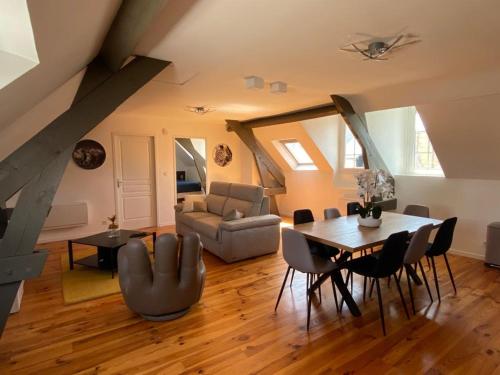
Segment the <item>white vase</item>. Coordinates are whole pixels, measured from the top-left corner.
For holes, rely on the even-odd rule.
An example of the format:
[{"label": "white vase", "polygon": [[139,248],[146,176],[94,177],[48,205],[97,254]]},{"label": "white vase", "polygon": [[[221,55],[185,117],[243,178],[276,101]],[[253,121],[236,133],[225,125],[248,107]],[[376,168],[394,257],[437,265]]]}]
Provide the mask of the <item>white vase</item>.
[{"label": "white vase", "polygon": [[380,226],[382,222],[382,218],[376,219],[370,216],[365,218],[363,218],[360,216],[358,216],[357,221],[358,219],[358,224],[365,227],[369,227],[376,228]]}]

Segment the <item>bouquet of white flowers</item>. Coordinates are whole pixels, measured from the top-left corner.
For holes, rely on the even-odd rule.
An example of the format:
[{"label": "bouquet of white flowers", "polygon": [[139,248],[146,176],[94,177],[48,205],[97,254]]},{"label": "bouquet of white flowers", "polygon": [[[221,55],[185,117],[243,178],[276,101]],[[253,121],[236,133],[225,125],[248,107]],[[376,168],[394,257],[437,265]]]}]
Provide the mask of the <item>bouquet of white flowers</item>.
[{"label": "bouquet of white flowers", "polygon": [[372,216],[376,219],[380,218],[381,212],[380,207],[373,207],[373,199],[379,197],[382,199],[389,198],[393,196],[393,184],[391,183],[390,176],[386,171],[379,169],[372,170],[368,169],[355,176],[357,181],[358,189],[358,193],[361,198],[363,198],[363,207],[359,213],[362,218]]}]

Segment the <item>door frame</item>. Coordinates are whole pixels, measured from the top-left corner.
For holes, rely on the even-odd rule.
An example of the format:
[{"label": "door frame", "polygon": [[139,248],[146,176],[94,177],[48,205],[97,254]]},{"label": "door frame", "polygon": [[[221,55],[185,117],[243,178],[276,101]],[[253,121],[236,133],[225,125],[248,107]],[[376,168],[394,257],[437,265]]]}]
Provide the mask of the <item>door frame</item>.
[{"label": "door frame", "polygon": [[152,139],[154,152],[153,151],[154,174],[155,181],[154,184],[155,192],[154,196],[155,200],[155,219],[156,223],[155,226],[158,227],[160,222],[159,197],[159,181],[160,175],[158,163],[159,158],[158,149],[158,140],[159,138],[157,134],[150,132],[121,131],[120,131],[113,131],[111,134],[111,139],[113,158],[113,183],[115,206],[115,213],[117,216],[119,226],[121,227],[122,223],[118,214],[119,200],[119,196],[116,183],[117,179],[116,153],[115,144],[115,139],[120,136],[132,136],[149,137]]},{"label": "door frame", "polygon": [[[177,204],[177,186],[176,173],[177,169],[176,160],[176,138],[192,138],[201,139],[205,140],[205,156],[206,166],[205,164],[206,172],[206,191],[209,185],[208,162],[208,141],[207,137],[201,136],[177,135],[172,135],[171,143],[173,148],[172,150],[173,158],[173,181],[174,185],[173,189],[174,195],[174,204]],[[207,191],[204,192],[207,194]]]}]

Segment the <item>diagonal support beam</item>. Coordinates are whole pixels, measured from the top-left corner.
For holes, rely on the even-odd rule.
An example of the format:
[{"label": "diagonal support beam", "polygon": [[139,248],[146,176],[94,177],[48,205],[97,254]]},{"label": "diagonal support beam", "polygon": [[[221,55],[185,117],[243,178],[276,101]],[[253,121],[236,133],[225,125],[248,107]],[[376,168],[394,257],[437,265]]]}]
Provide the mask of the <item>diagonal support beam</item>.
[{"label": "diagonal support beam", "polygon": [[356,113],[349,101],[342,96],[332,95],[331,97],[339,113],[342,117],[363,150],[363,157],[365,168],[375,168],[382,169],[389,172],[387,167],[376,147],[368,132],[368,129],[365,121],[363,117]]},{"label": "diagonal support beam", "polygon": [[144,57],[137,58],[99,85],[91,94],[84,97],[45,128],[0,163],[0,201],[6,201],[26,184],[32,177],[34,173],[40,173],[44,168],[101,122],[123,102],[167,66],[170,62]]},{"label": "diagonal support beam", "polygon": [[285,176],[279,167],[256,138],[251,128],[243,125],[238,121],[232,120],[226,120],[228,131],[234,131],[242,141],[250,150],[254,157],[262,186],[264,187],[268,196],[270,196],[270,201],[271,213],[277,214],[279,215],[275,194],[282,194],[286,193]]}]

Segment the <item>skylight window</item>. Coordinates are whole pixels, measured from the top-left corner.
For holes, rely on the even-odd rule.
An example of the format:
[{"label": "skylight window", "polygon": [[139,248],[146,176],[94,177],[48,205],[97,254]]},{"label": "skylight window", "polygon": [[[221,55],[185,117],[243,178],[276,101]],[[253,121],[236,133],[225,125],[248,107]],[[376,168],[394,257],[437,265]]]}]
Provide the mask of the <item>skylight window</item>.
[{"label": "skylight window", "polygon": [[415,131],[414,160],[414,172],[420,174],[444,175],[442,169],[436,154],[431,143],[422,120],[418,112],[415,112],[415,123],[414,127]]},{"label": "skylight window", "polygon": [[345,126],[344,152],[344,168],[349,169],[362,168],[364,167],[363,158],[363,154],[362,149],[360,145],[350,130],[349,127]]},{"label": "skylight window", "polygon": [[283,157],[294,170],[318,170],[312,159],[299,141],[294,139],[289,140],[282,140],[275,144]]}]

